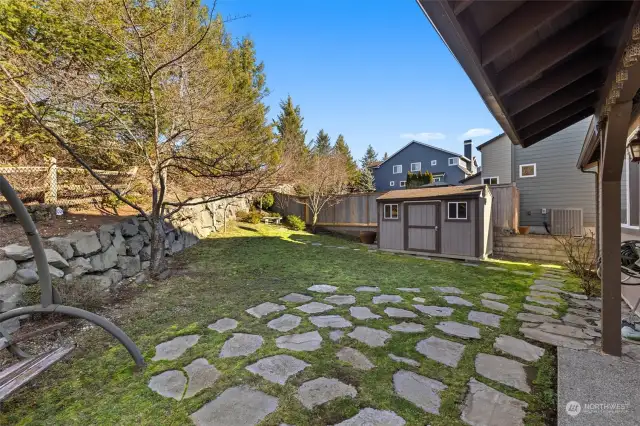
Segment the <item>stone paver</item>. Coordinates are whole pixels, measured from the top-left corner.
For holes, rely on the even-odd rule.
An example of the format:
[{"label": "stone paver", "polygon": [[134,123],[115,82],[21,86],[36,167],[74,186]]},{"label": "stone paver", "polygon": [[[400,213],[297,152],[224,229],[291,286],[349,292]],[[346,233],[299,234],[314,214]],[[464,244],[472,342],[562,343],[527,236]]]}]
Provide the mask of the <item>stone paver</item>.
[{"label": "stone paver", "polygon": [[416,345],[416,350],[420,353],[428,358],[436,361],[451,367],[456,367],[463,354],[465,347],[465,345],[436,337],[432,336],[428,338],[420,341]]},{"label": "stone paver", "polygon": [[552,315],[557,315],[557,313],[554,309],[550,308],[547,308],[539,306],[526,304],[523,304],[523,308],[528,311],[538,314],[551,316]]},{"label": "stone paver", "polygon": [[395,393],[421,408],[426,412],[433,414],[439,414],[439,409],[441,401],[439,393],[448,387],[440,382],[417,374],[406,370],[400,370],[394,374],[393,379]]},{"label": "stone paver", "polygon": [[529,302],[535,303],[546,306],[560,306],[560,302],[555,301],[534,296],[526,296],[526,300]]},{"label": "stone paver", "polygon": [[560,281],[556,280],[553,280],[537,279],[535,280],[534,281],[534,285],[544,285],[542,286],[549,285],[555,287],[557,287]]},{"label": "stone paver", "polygon": [[455,305],[466,306],[473,306],[473,303],[470,302],[460,297],[456,296],[442,296],[446,301],[447,303]]},{"label": "stone paver", "polygon": [[531,290],[543,292],[560,293],[564,293],[564,291],[556,287],[540,284],[536,284],[529,287],[530,291]]},{"label": "stone paver", "polygon": [[562,300],[562,297],[557,293],[551,293],[533,290],[529,292],[530,297],[531,296],[545,298],[560,300]]},{"label": "stone paver", "polygon": [[482,298],[494,300],[501,300],[506,299],[506,296],[501,295],[493,293],[482,293],[481,296]]},{"label": "stone paver", "polygon": [[471,338],[476,339],[480,339],[479,329],[476,327],[452,321],[444,321],[446,322],[441,322],[437,325],[435,327],[447,334],[466,339]]},{"label": "stone paver", "polygon": [[280,298],[279,300],[286,302],[295,303],[304,303],[309,301],[313,299],[311,298],[313,297],[297,293],[291,293],[287,295]]},{"label": "stone paver", "polygon": [[206,404],[190,416],[191,419],[196,426],[236,426],[243,425],[251,426],[256,425],[262,421],[265,417],[276,410],[278,406],[278,398],[272,396],[244,385],[227,389],[223,392],[214,400]]},{"label": "stone paver", "polygon": [[283,336],[276,338],[276,346],[282,349],[287,349],[295,351],[314,351],[320,348],[323,339],[317,331],[313,331],[311,332]]},{"label": "stone paver", "polygon": [[246,310],[246,312],[255,317],[260,318],[268,315],[272,313],[281,311],[286,309],[286,307],[282,305],[277,304],[270,302],[266,302],[259,305],[253,307]]},{"label": "stone paver", "polygon": [[384,310],[384,311],[387,316],[394,318],[413,318],[418,317],[416,316],[418,315],[413,312],[404,309],[389,307]]},{"label": "stone paver", "polygon": [[402,288],[397,288],[397,290],[403,292],[420,293],[422,289],[418,288],[414,288],[400,287]]},{"label": "stone paver", "polygon": [[373,313],[368,307],[361,307],[357,306],[355,307],[351,307],[350,310],[350,314],[355,318],[360,320],[373,319],[377,319],[381,318],[381,316]]},{"label": "stone paver", "polygon": [[495,271],[508,271],[508,269],[500,267],[487,266],[486,269],[492,270]]},{"label": "stone paver", "polygon": [[318,302],[312,302],[296,307],[296,309],[309,314],[320,313],[328,311],[334,308],[334,306]]},{"label": "stone paver", "polygon": [[535,323],[547,322],[554,323],[561,323],[561,321],[555,318],[549,316],[530,313],[522,312],[524,313],[518,313],[517,318],[518,320],[526,322]]},{"label": "stone paver", "polygon": [[281,332],[287,332],[295,328],[299,325],[301,321],[301,317],[289,314],[284,314],[282,316],[272,320],[267,324],[267,327]]},{"label": "stone paver", "polygon": [[481,299],[481,303],[484,307],[502,312],[507,312],[509,308],[509,305],[492,300]]},{"label": "stone paver", "polygon": [[322,316],[312,316],[308,319],[316,326],[322,328],[328,327],[333,328],[347,328],[352,326],[352,323],[342,317],[338,315],[326,315]]},{"label": "stone paver", "polygon": [[232,337],[225,342],[219,355],[220,358],[244,356],[254,353],[261,347],[264,341],[262,336],[250,334],[238,333],[234,333]]},{"label": "stone paver", "polygon": [[421,297],[414,297],[412,300],[419,303],[425,303],[426,301],[426,299]]},{"label": "stone paver", "polygon": [[152,377],[148,383],[148,387],[155,392],[167,398],[172,398],[179,401],[182,399],[187,380],[183,373],[181,371],[173,370],[164,372]]},{"label": "stone paver", "polygon": [[189,398],[194,396],[202,390],[213,386],[217,380],[221,377],[221,373],[204,358],[198,358],[185,367],[184,368],[188,377],[188,386],[184,396],[184,398]]},{"label": "stone paver", "polygon": [[393,412],[385,410],[379,410],[371,408],[363,408],[357,415],[333,426],[403,426],[406,424],[405,420]]},{"label": "stone paver", "polygon": [[390,330],[405,333],[419,333],[425,331],[424,325],[416,323],[410,322],[402,322],[402,323],[390,326]]},{"label": "stone paver", "polygon": [[331,295],[333,296],[326,297],[324,300],[325,302],[336,305],[348,305],[355,304],[356,300],[355,296],[351,295]]},{"label": "stone paver", "polygon": [[355,349],[347,347],[345,347],[338,351],[336,355],[338,359],[351,365],[356,369],[361,370],[370,370],[376,366],[363,354],[359,351]]},{"label": "stone paver", "polygon": [[348,336],[365,344],[371,347],[380,347],[385,345],[387,340],[391,338],[390,334],[382,330],[359,326],[354,329]]},{"label": "stone paver", "polygon": [[375,304],[396,303],[400,303],[404,300],[401,296],[397,295],[382,295],[378,296],[374,296],[373,299],[373,303]]},{"label": "stone paver", "polygon": [[208,326],[209,329],[222,333],[231,330],[235,329],[239,323],[235,319],[227,318],[223,318]]},{"label": "stone paver", "polygon": [[553,324],[544,322],[540,324],[537,329],[542,331],[555,334],[579,339],[584,339],[589,340],[593,336],[589,334],[587,330],[583,328],[560,324]]},{"label": "stone paver", "polygon": [[500,321],[503,317],[499,315],[484,312],[474,311],[470,311],[468,315],[468,319],[469,321],[478,323],[492,327],[496,328],[500,328]]},{"label": "stone paver", "polygon": [[376,286],[360,286],[355,289],[356,292],[371,292],[378,293],[380,292],[380,288]]},{"label": "stone paver", "polygon": [[585,309],[578,308],[574,308],[568,307],[567,312],[579,315],[583,317],[590,318],[597,320],[600,319],[600,314],[599,312]]},{"label": "stone paver", "polygon": [[534,274],[533,272],[525,271],[519,271],[515,270],[510,272],[514,273],[513,274],[525,276],[533,276]]},{"label": "stone paver", "polygon": [[329,333],[329,337],[332,341],[337,342],[339,342],[344,336],[344,331],[340,330],[334,330]]},{"label": "stone paver", "polygon": [[271,382],[284,385],[289,378],[294,375],[303,370],[311,365],[292,356],[286,355],[276,355],[270,357],[264,358],[251,365],[247,366],[246,369],[251,372],[258,375]]},{"label": "stone paver", "polygon": [[416,304],[412,306],[419,311],[423,313],[433,317],[449,317],[453,313],[454,309],[450,307],[432,306],[427,306]]},{"label": "stone paver", "polygon": [[480,382],[473,378],[471,378],[468,384],[469,389],[462,409],[461,420],[467,424],[474,426],[524,426],[524,421],[525,413],[524,409],[528,407],[527,403],[511,397],[500,392]]},{"label": "stone paver", "polygon": [[322,377],[303,383],[298,390],[296,397],[306,408],[311,409],[316,406],[323,404],[334,399],[342,397],[356,397],[357,391],[353,386],[345,384],[336,379]]},{"label": "stone paver", "polygon": [[338,287],[326,284],[315,284],[308,288],[307,290],[320,293],[333,293],[337,291]]},{"label": "stone paver", "polygon": [[455,287],[446,287],[432,286],[431,288],[436,291],[447,294],[464,294],[464,292],[459,289]]},{"label": "stone paver", "polygon": [[200,335],[187,335],[183,336],[180,336],[168,341],[162,343],[156,346],[156,353],[152,360],[152,361],[167,360],[174,360],[178,358],[187,351],[186,350],[193,346],[198,342]]},{"label": "stone paver", "polygon": [[396,354],[389,353],[388,356],[393,360],[397,362],[401,362],[414,367],[417,367],[421,366],[419,362],[410,358],[403,357],[395,355]]},{"label": "stone paver", "polygon": [[530,327],[523,327],[518,330],[527,338],[552,345],[573,349],[583,350],[588,348],[592,345],[592,340],[583,340],[565,336],[549,333],[539,329]]},{"label": "stone paver", "polygon": [[525,365],[519,362],[498,356],[481,353],[476,355],[475,364],[475,368],[477,373],[487,378],[515,388],[525,392],[530,393],[531,389],[527,381],[527,375],[525,369]]},{"label": "stone paver", "polygon": [[534,362],[541,358],[545,351],[544,349],[508,335],[500,335],[496,340],[493,346],[496,349],[529,362]]}]

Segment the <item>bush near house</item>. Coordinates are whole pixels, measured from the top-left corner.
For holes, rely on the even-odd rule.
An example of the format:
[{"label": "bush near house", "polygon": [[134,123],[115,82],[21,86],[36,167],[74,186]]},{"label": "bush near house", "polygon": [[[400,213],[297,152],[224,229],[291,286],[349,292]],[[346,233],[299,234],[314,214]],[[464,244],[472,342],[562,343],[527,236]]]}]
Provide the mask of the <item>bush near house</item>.
[{"label": "bush near house", "polygon": [[418,188],[424,185],[429,184],[433,182],[433,175],[428,171],[423,172],[419,171],[417,173],[409,172],[407,173],[406,182],[406,188]]},{"label": "bush near house", "polygon": [[288,215],[286,218],[286,224],[292,229],[300,231],[305,229],[306,225],[304,221],[299,217],[295,215]]}]

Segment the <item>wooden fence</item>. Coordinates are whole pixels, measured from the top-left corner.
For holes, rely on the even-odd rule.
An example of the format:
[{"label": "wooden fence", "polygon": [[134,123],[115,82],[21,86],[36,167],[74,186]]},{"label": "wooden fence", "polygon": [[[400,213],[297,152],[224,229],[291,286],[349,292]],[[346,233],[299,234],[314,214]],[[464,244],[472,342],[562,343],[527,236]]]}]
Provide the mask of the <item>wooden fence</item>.
[{"label": "wooden fence", "polygon": [[519,223],[519,191],[514,182],[513,184],[492,185],[490,188],[492,195],[492,218],[493,226],[495,230],[501,229],[516,230]]}]

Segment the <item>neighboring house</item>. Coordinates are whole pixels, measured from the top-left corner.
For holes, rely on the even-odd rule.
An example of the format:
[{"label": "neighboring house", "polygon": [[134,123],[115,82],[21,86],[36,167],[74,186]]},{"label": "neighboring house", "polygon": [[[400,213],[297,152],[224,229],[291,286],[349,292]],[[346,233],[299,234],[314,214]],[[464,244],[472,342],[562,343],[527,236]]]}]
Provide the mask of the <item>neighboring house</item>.
[{"label": "neighboring house", "polygon": [[376,190],[380,192],[405,188],[407,172],[431,172],[434,177],[434,182],[445,182],[457,186],[461,180],[468,176],[476,173],[477,165],[472,155],[472,144],[469,140],[464,142],[465,156],[433,146],[415,141],[411,142],[392,155],[388,159],[377,164],[375,163],[370,166],[374,175]]},{"label": "neighboring house", "polygon": [[478,146],[482,162],[481,183],[496,185],[515,183],[520,193],[520,226],[531,226],[532,233],[546,233],[544,223],[550,224],[550,209],[582,209],[583,228],[594,229],[596,224],[595,176],[591,173],[585,173],[575,168],[575,159],[579,156],[591,119],[587,118],[525,149],[518,145],[514,145],[506,135],[502,134]]}]

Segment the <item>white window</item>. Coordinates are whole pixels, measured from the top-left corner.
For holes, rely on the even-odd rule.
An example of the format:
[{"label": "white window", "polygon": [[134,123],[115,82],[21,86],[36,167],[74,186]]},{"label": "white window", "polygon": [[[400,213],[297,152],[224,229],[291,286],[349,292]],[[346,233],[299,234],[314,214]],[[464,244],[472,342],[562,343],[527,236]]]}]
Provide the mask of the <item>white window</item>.
[{"label": "white window", "polygon": [[441,182],[442,180],[442,176],[435,176],[434,175],[433,182]]},{"label": "white window", "polygon": [[430,166],[436,166],[437,164],[437,160],[432,160],[430,164],[432,165]]},{"label": "white window", "polygon": [[536,167],[536,163],[532,163],[530,164],[523,164],[519,166],[519,174],[520,178],[536,177],[537,173]]},{"label": "white window", "polygon": [[385,204],[384,207],[384,219],[398,219],[398,204]]},{"label": "white window", "polygon": [[456,166],[458,163],[458,157],[451,157],[449,158],[448,159],[448,165],[451,166]]},{"label": "white window", "polygon": [[486,177],[488,178],[483,178],[483,184],[492,185],[497,185],[499,182],[499,178],[497,177]]},{"label": "white window", "polygon": [[421,162],[410,163],[410,171],[413,172],[421,171]]},{"label": "white window", "polygon": [[467,202],[448,202],[448,214],[447,218],[450,220],[467,220]]},{"label": "white window", "polygon": [[400,185],[398,186],[402,187],[406,187],[406,181],[400,181]]},{"label": "white window", "polygon": [[389,184],[390,187],[394,187],[395,185],[395,181],[390,181]]},{"label": "white window", "polygon": [[398,174],[402,173],[402,165],[394,165],[393,168],[393,174]]}]

